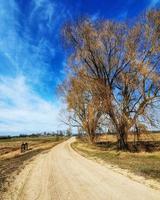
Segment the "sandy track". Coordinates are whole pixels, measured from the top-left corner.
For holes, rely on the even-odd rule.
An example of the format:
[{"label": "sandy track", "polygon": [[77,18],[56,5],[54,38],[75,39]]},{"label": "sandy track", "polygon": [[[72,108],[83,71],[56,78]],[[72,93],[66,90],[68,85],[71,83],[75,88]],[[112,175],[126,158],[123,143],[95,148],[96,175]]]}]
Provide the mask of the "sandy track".
[{"label": "sandy track", "polygon": [[142,184],[136,182],[118,173],[114,172],[110,169],[95,162],[87,159],[81,156],[77,153],[70,147],[70,143],[75,139],[71,137],[71,139],[58,145],[51,150],[46,154],[41,154],[25,168],[22,172],[17,178],[14,185],[10,190],[9,196],[4,198],[11,200],[160,200],[160,192],[152,189]]}]

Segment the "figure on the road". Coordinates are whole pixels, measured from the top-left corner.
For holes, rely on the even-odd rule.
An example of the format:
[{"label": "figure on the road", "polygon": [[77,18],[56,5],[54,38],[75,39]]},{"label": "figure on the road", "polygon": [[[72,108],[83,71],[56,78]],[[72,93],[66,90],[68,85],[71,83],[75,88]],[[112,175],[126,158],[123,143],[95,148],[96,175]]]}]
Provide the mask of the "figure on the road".
[{"label": "figure on the road", "polygon": [[28,150],[28,143],[24,143],[24,141],[21,145],[21,153],[22,153]]},{"label": "figure on the road", "polygon": [[25,144],[23,142],[21,145],[21,152],[22,154],[25,150]]},{"label": "figure on the road", "polygon": [[25,151],[28,150],[28,143],[25,143]]}]

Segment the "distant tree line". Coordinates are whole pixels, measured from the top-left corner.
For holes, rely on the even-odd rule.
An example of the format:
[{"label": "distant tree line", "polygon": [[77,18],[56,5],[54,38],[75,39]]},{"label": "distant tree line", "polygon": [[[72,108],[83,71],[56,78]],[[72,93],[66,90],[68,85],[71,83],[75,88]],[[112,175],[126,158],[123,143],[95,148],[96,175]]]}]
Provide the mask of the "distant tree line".
[{"label": "distant tree line", "polygon": [[58,130],[54,132],[55,131],[51,132],[36,133],[28,134],[20,134],[17,136],[12,136],[12,134],[10,135],[5,136],[5,135],[0,136],[0,139],[6,139],[17,138],[21,137],[19,138],[34,137],[49,136],[58,136],[62,137],[65,136],[70,137],[72,136],[72,132],[71,129],[66,129],[68,130],[65,130],[61,131],[63,130]]}]

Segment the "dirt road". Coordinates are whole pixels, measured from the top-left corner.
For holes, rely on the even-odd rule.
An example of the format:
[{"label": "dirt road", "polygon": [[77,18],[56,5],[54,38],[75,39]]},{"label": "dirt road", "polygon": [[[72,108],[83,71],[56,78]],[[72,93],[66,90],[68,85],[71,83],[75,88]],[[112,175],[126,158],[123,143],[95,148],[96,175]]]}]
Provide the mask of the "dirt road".
[{"label": "dirt road", "polygon": [[10,190],[9,196],[4,198],[11,200],[159,200],[160,198],[160,192],[159,192],[139,183],[132,180],[101,165],[85,158],[76,153],[70,146],[70,143],[75,139],[71,137],[71,139],[58,145],[51,150],[46,154],[41,154],[24,169],[19,175],[16,180],[14,186]]}]

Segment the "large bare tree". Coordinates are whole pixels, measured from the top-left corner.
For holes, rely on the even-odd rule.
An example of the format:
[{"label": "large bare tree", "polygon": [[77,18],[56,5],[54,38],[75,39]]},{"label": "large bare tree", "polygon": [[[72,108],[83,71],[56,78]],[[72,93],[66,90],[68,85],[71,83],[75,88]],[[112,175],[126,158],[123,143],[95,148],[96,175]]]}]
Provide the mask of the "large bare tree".
[{"label": "large bare tree", "polygon": [[[139,121],[144,121],[153,125],[153,121],[150,114],[150,108],[158,103],[160,95],[160,10],[152,10],[142,16],[135,22],[130,25],[122,23],[104,20],[93,21],[90,19],[81,20],[75,23],[69,23],[65,26],[64,31],[65,39],[66,43],[70,49],[69,66],[78,77],[78,72],[83,71],[83,76],[81,76],[81,81],[87,80],[87,83],[83,89],[92,91],[92,98],[96,100],[100,106],[102,113],[107,116],[117,132],[119,149],[128,149],[127,139],[128,133]],[[81,102],[80,98],[77,102]]]}]

